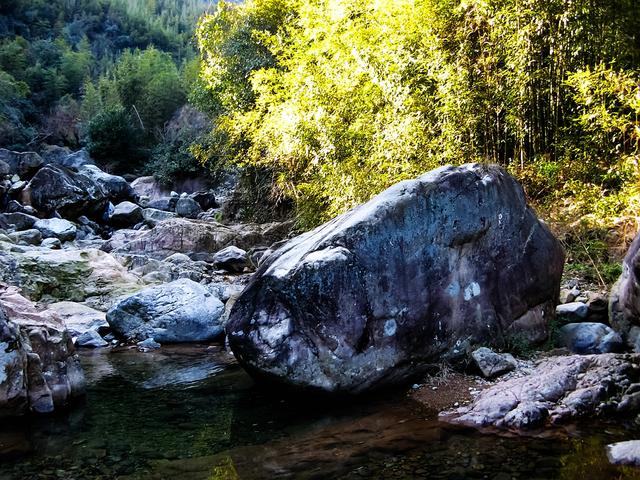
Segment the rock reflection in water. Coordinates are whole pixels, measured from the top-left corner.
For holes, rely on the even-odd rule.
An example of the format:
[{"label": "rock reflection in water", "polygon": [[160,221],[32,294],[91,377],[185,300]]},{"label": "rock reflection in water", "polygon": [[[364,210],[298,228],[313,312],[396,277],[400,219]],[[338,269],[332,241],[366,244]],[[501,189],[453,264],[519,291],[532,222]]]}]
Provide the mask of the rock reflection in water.
[{"label": "rock reflection in water", "polygon": [[0,479],[118,479],[141,480],[176,479],[187,480],[289,478],[313,478],[546,479],[581,480],[615,478],[639,478],[634,471],[608,465],[603,444],[630,438],[636,432],[627,430],[578,429],[555,439],[498,437],[435,421],[434,414],[402,394],[386,395],[357,404],[316,402],[258,389],[232,358],[218,347],[192,346],[167,348],[144,354],[132,349],[82,353],[88,381],[87,402],[69,411],[51,416],[27,418],[2,425],[0,437]]}]

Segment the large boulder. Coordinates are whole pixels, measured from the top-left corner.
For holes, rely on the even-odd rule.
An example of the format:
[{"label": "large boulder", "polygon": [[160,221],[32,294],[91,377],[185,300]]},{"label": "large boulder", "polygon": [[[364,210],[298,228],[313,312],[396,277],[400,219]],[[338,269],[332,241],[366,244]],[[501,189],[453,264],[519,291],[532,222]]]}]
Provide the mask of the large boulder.
[{"label": "large boulder", "polygon": [[[28,300],[19,294],[18,290],[12,287],[0,286],[0,308],[7,317],[0,319],[0,331],[6,339],[13,339],[12,343],[4,345],[0,344],[0,366],[5,363],[4,376],[0,375],[0,413],[16,415],[30,410],[41,413],[47,413],[66,405],[75,397],[83,394],[85,387],[84,375],[70,336],[64,325],[54,313],[48,310],[39,310]],[[15,382],[8,391],[4,382],[10,378]],[[12,324],[19,328],[19,338],[15,337],[16,330]],[[18,392],[24,388],[27,402],[24,402],[24,394]],[[5,402],[12,395],[14,400]],[[17,370],[22,366],[22,374]]]},{"label": "large boulder", "polygon": [[28,187],[30,204],[39,211],[50,213],[57,211],[65,218],[76,218],[83,215],[93,218],[100,218],[105,210],[108,200],[107,196],[101,187],[88,177],[65,168],[48,165],[39,170],[31,180]]},{"label": "large boulder", "polygon": [[153,258],[162,259],[175,253],[214,253],[230,245],[234,245],[240,248],[247,249],[259,245],[267,246],[286,237],[291,228],[291,223],[246,224],[224,225],[217,223],[175,218],[159,222],[155,227],[129,242],[113,249],[115,253],[124,254],[143,254]]},{"label": "large boulder", "polygon": [[77,228],[73,223],[67,220],[56,218],[52,218],[48,219],[40,219],[34,223],[33,228],[41,232],[43,238],[57,238],[62,241],[72,241],[76,238]]},{"label": "large boulder", "polygon": [[114,204],[125,201],[136,201],[136,193],[128,182],[122,177],[109,174],[104,172],[94,165],[85,165],[79,169],[79,172],[93,180],[94,182],[100,186]]},{"label": "large boulder", "polygon": [[22,288],[24,293],[32,300],[38,301],[44,298],[51,300],[81,302],[87,300],[93,301],[96,308],[114,301],[118,297],[138,291],[144,286],[141,280],[129,272],[112,255],[96,249],[88,249],[80,250],[70,249],[68,250],[34,250],[19,254],[14,252],[9,256],[0,256],[0,280]]},{"label": "large boulder", "polygon": [[38,218],[34,216],[25,213],[19,212],[13,213],[6,213],[0,214],[1,222],[10,225],[14,225],[16,230],[20,231],[21,230],[31,229],[38,220]]},{"label": "large boulder", "polygon": [[19,152],[11,151],[6,149],[0,148],[0,161],[2,161],[8,165],[11,174],[17,174],[20,178],[29,177],[35,173],[43,164],[43,159],[36,152]]},{"label": "large boulder", "polygon": [[548,321],[553,318],[565,255],[559,242],[526,204],[524,192],[515,180],[500,167],[470,164],[459,167],[443,167],[410,181],[400,182],[366,203],[312,231],[295,238],[269,256],[233,307],[226,329],[231,348],[242,365],[254,376],[292,386],[334,392],[356,393],[400,382],[423,372],[428,364],[458,354],[463,343],[503,346],[511,337],[536,342],[546,338]]},{"label": "large boulder", "polygon": [[611,326],[620,333],[625,341],[637,351],[640,351],[640,344],[634,341],[638,335],[632,335],[632,332],[640,327],[640,232],[633,241],[622,263],[623,270],[620,277],[612,289],[609,302],[609,318]]},{"label": "large boulder", "polygon": [[222,334],[223,326],[219,321],[224,311],[224,305],[211,291],[204,286],[187,279],[181,279],[164,285],[147,288],[119,302],[107,314],[107,321],[116,332],[130,340],[143,340],[150,338],[159,343],[192,342],[213,340]]}]

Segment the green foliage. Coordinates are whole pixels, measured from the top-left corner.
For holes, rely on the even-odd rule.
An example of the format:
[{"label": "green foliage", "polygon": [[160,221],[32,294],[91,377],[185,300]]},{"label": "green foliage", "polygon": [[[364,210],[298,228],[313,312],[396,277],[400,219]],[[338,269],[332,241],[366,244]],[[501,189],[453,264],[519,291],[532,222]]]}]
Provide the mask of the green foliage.
[{"label": "green foliage", "polygon": [[116,66],[113,78],[120,102],[124,107],[134,110],[142,128],[151,132],[157,132],[171,116],[178,107],[184,104],[186,97],[178,70],[170,55],[152,47],[143,51],[125,52],[119,60]]},{"label": "green foliage", "polygon": [[139,161],[143,154],[140,150],[141,138],[141,132],[135,128],[130,114],[121,106],[107,107],[93,118],[88,126],[88,139],[87,146],[91,155],[104,164],[113,166],[117,172],[118,166],[125,167],[120,163],[125,157],[129,163],[129,168]]},{"label": "green foliage", "polygon": [[[620,151],[610,145],[621,137],[602,133],[613,119],[601,115],[596,123],[582,116],[594,114],[583,109],[584,78],[570,72],[592,71],[599,65],[616,65],[629,73],[640,52],[636,33],[640,24],[636,1],[612,0],[605,2],[550,0],[493,0],[483,1],[421,0],[417,1],[315,0],[307,3],[294,0],[249,0],[239,5],[221,3],[215,13],[203,17],[197,30],[202,59],[202,76],[215,102],[216,138],[224,143],[218,149],[237,161],[273,171],[275,194],[295,199],[303,225],[311,226],[364,201],[391,184],[445,163],[488,161],[505,165],[524,180],[528,193],[539,200],[553,198],[568,185],[592,184],[600,188],[616,188],[636,175],[635,170],[619,174]],[[611,152],[615,155],[602,157],[600,152]]]},{"label": "green foliage", "polygon": [[[2,79],[0,99],[0,145],[15,148],[37,148],[39,141],[56,142],[75,147],[80,136],[86,133],[91,119],[104,110],[121,105],[132,110],[132,95],[137,94],[135,104],[145,125],[144,143],[153,144],[164,123],[186,99],[178,66],[196,57],[192,37],[198,16],[205,10],[209,2],[198,0],[78,0],[55,2],[43,0],[14,0],[0,3],[0,72]],[[79,112],[72,125],[68,124],[70,114],[80,100]],[[64,122],[58,129],[54,124],[58,121]]]}]

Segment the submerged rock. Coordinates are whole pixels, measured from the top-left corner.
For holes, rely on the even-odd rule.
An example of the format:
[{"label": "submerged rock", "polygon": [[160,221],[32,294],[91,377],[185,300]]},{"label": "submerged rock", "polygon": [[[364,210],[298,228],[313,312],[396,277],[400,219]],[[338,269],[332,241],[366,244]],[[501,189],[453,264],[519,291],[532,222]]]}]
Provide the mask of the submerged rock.
[{"label": "submerged rock", "polygon": [[503,344],[511,335],[537,342],[546,338],[548,320],[553,317],[564,259],[561,245],[527,205],[522,188],[501,167],[472,164],[459,167],[442,167],[414,180],[399,183],[365,204],[287,243],[269,256],[235,304],[226,329],[233,352],[244,367],[254,376],[296,387],[355,393],[403,381],[424,371],[428,363],[448,358],[465,340],[488,345]]},{"label": "submerged rock", "polygon": [[187,279],[181,279],[164,285],[147,288],[117,303],[107,314],[107,320],[114,331],[130,340],[145,340],[150,338],[159,343],[170,343],[208,341],[219,337],[223,330],[220,319],[224,311],[224,304],[204,286]]},{"label": "submerged rock", "polygon": [[[640,355],[603,354],[595,355],[554,357],[541,362],[530,375],[525,376],[498,383],[482,392],[470,406],[442,414],[441,419],[478,428],[491,426],[503,429],[521,430],[573,420],[583,416],[590,417],[603,413],[631,412],[629,406],[632,393],[626,394],[626,389],[636,382],[640,376]],[[640,401],[636,407],[636,413],[640,407]],[[617,406],[628,405],[621,409]]]}]

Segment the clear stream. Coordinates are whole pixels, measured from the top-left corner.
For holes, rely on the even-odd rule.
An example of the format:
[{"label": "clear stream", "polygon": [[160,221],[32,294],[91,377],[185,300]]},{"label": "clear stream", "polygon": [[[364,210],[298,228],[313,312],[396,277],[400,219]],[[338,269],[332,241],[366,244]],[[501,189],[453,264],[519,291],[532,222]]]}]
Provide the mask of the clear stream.
[{"label": "clear stream", "polygon": [[303,478],[456,479],[573,479],[578,480],[640,478],[640,469],[612,467],[607,461],[604,446],[610,442],[640,437],[639,427],[590,423],[589,427],[574,426],[548,438],[507,437],[485,434],[437,422],[434,413],[400,393],[353,404],[316,402],[309,399],[289,398],[257,388],[246,374],[218,346],[171,347],[145,354],[132,350],[81,352],[88,381],[87,399],[68,411],[51,416],[38,416],[0,425],[0,479],[170,479],[185,480]]}]

